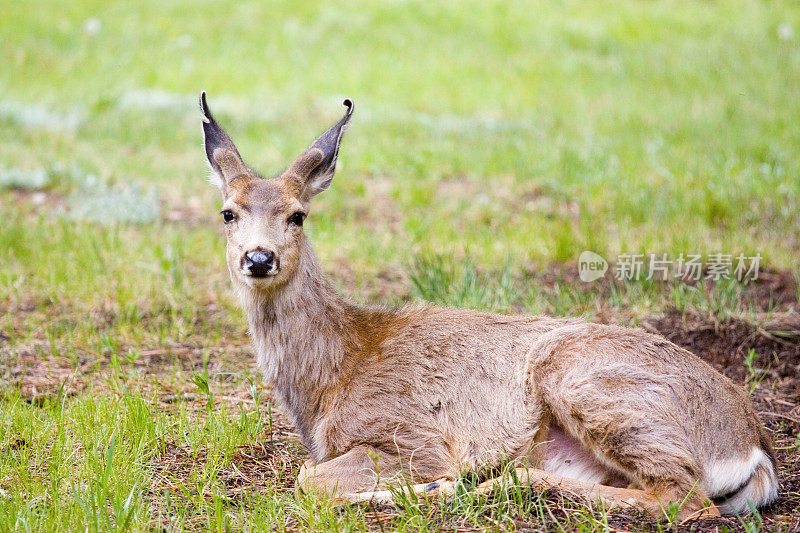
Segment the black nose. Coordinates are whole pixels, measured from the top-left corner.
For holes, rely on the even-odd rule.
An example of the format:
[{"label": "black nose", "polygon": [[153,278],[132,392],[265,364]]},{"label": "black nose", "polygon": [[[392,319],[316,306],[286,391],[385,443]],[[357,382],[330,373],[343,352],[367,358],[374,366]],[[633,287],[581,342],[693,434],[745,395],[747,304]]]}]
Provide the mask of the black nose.
[{"label": "black nose", "polygon": [[245,257],[246,258],[245,262],[253,277],[265,277],[273,268],[275,256],[273,252],[252,251],[254,252],[248,252]]}]

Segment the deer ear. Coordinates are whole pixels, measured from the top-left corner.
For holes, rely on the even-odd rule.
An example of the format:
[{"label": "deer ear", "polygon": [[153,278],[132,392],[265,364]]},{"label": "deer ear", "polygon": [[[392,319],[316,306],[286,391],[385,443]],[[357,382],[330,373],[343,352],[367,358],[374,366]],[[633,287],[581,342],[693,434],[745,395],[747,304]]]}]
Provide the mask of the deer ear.
[{"label": "deer ear", "polygon": [[200,96],[200,106],[203,116],[204,145],[207,158],[213,172],[212,180],[220,189],[224,196],[227,196],[227,186],[232,180],[247,174],[247,169],[237,149],[225,131],[217,124],[208,107],[206,100],[206,94],[204,90]]},{"label": "deer ear", "polygon": [[301,189],[300,200],[306,202],[314,196],[328,188],[333,178],[341,140],[354,109],[354,105],[351,99],[344,99],[343,104],[347,109],[342,119],[319,137],[293,162],[287,170],[288,177],[298,183]]}]

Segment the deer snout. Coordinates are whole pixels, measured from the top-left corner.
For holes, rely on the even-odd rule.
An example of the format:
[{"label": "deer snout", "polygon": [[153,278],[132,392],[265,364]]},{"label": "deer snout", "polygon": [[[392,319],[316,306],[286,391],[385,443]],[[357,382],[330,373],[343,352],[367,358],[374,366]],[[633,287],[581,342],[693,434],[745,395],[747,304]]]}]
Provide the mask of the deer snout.
[{"label": "deer snout", "polygon": [[246,253],[243,259],[243,270],[253,277],[260,278],[277,273],[278,267],[278,262],[277,258],[273,252],[258,250],[254,250]]}]

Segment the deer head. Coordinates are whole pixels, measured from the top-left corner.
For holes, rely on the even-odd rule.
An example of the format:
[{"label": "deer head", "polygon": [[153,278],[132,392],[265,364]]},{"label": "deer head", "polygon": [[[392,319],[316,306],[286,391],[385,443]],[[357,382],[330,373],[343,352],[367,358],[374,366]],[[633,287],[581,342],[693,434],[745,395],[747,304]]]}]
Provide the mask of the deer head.
[{"label": "deer head", "polygon": [[209,109],[204,91],[200,96],[200,105],[202,113],[205,151],[213,173],[212,180],[221,190],[223,201],[221,214],[227,241],[227,264],[233,281],[241,283],[257,291],[270,291],[286,283],[301,268],[302,252],[307,245],[303,229],[311,198],[328,188],[333,178],[340,142],[354,108],[352,101],[346,98],[343,103],[347,109],[343,118],[319,137],[279,175],[270,179],[265,179],[246,165],[230,138],[214,119]]}]

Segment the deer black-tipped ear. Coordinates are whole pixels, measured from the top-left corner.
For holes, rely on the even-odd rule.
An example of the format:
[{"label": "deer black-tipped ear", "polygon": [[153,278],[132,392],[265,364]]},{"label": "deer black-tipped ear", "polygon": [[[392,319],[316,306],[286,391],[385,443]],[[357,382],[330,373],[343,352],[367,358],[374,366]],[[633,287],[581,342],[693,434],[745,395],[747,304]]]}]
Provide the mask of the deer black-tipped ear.
[{"label": "deer black-tipped ear", "polygon": [[203,90],[200,95],[200,106],[203,117],[204,146],[208,161],[214,173],[216,180],[214,180],[221,190],[225,194],[228,182],[246,173],[246,167],[237,149],[228,135],[218,124],[211,113],[206,101],[206,94]]},{"label": "deer black-tipped ear", "polygon": [[290,177],[301,184],[301,200],[305,201],[328,188],[333,178],[341,140],[354,110],[354,103],[349,99],[344,99],[343,104],[347,109],[344,116],[333,126],[314,141],[292,164],[288,170]]}]

